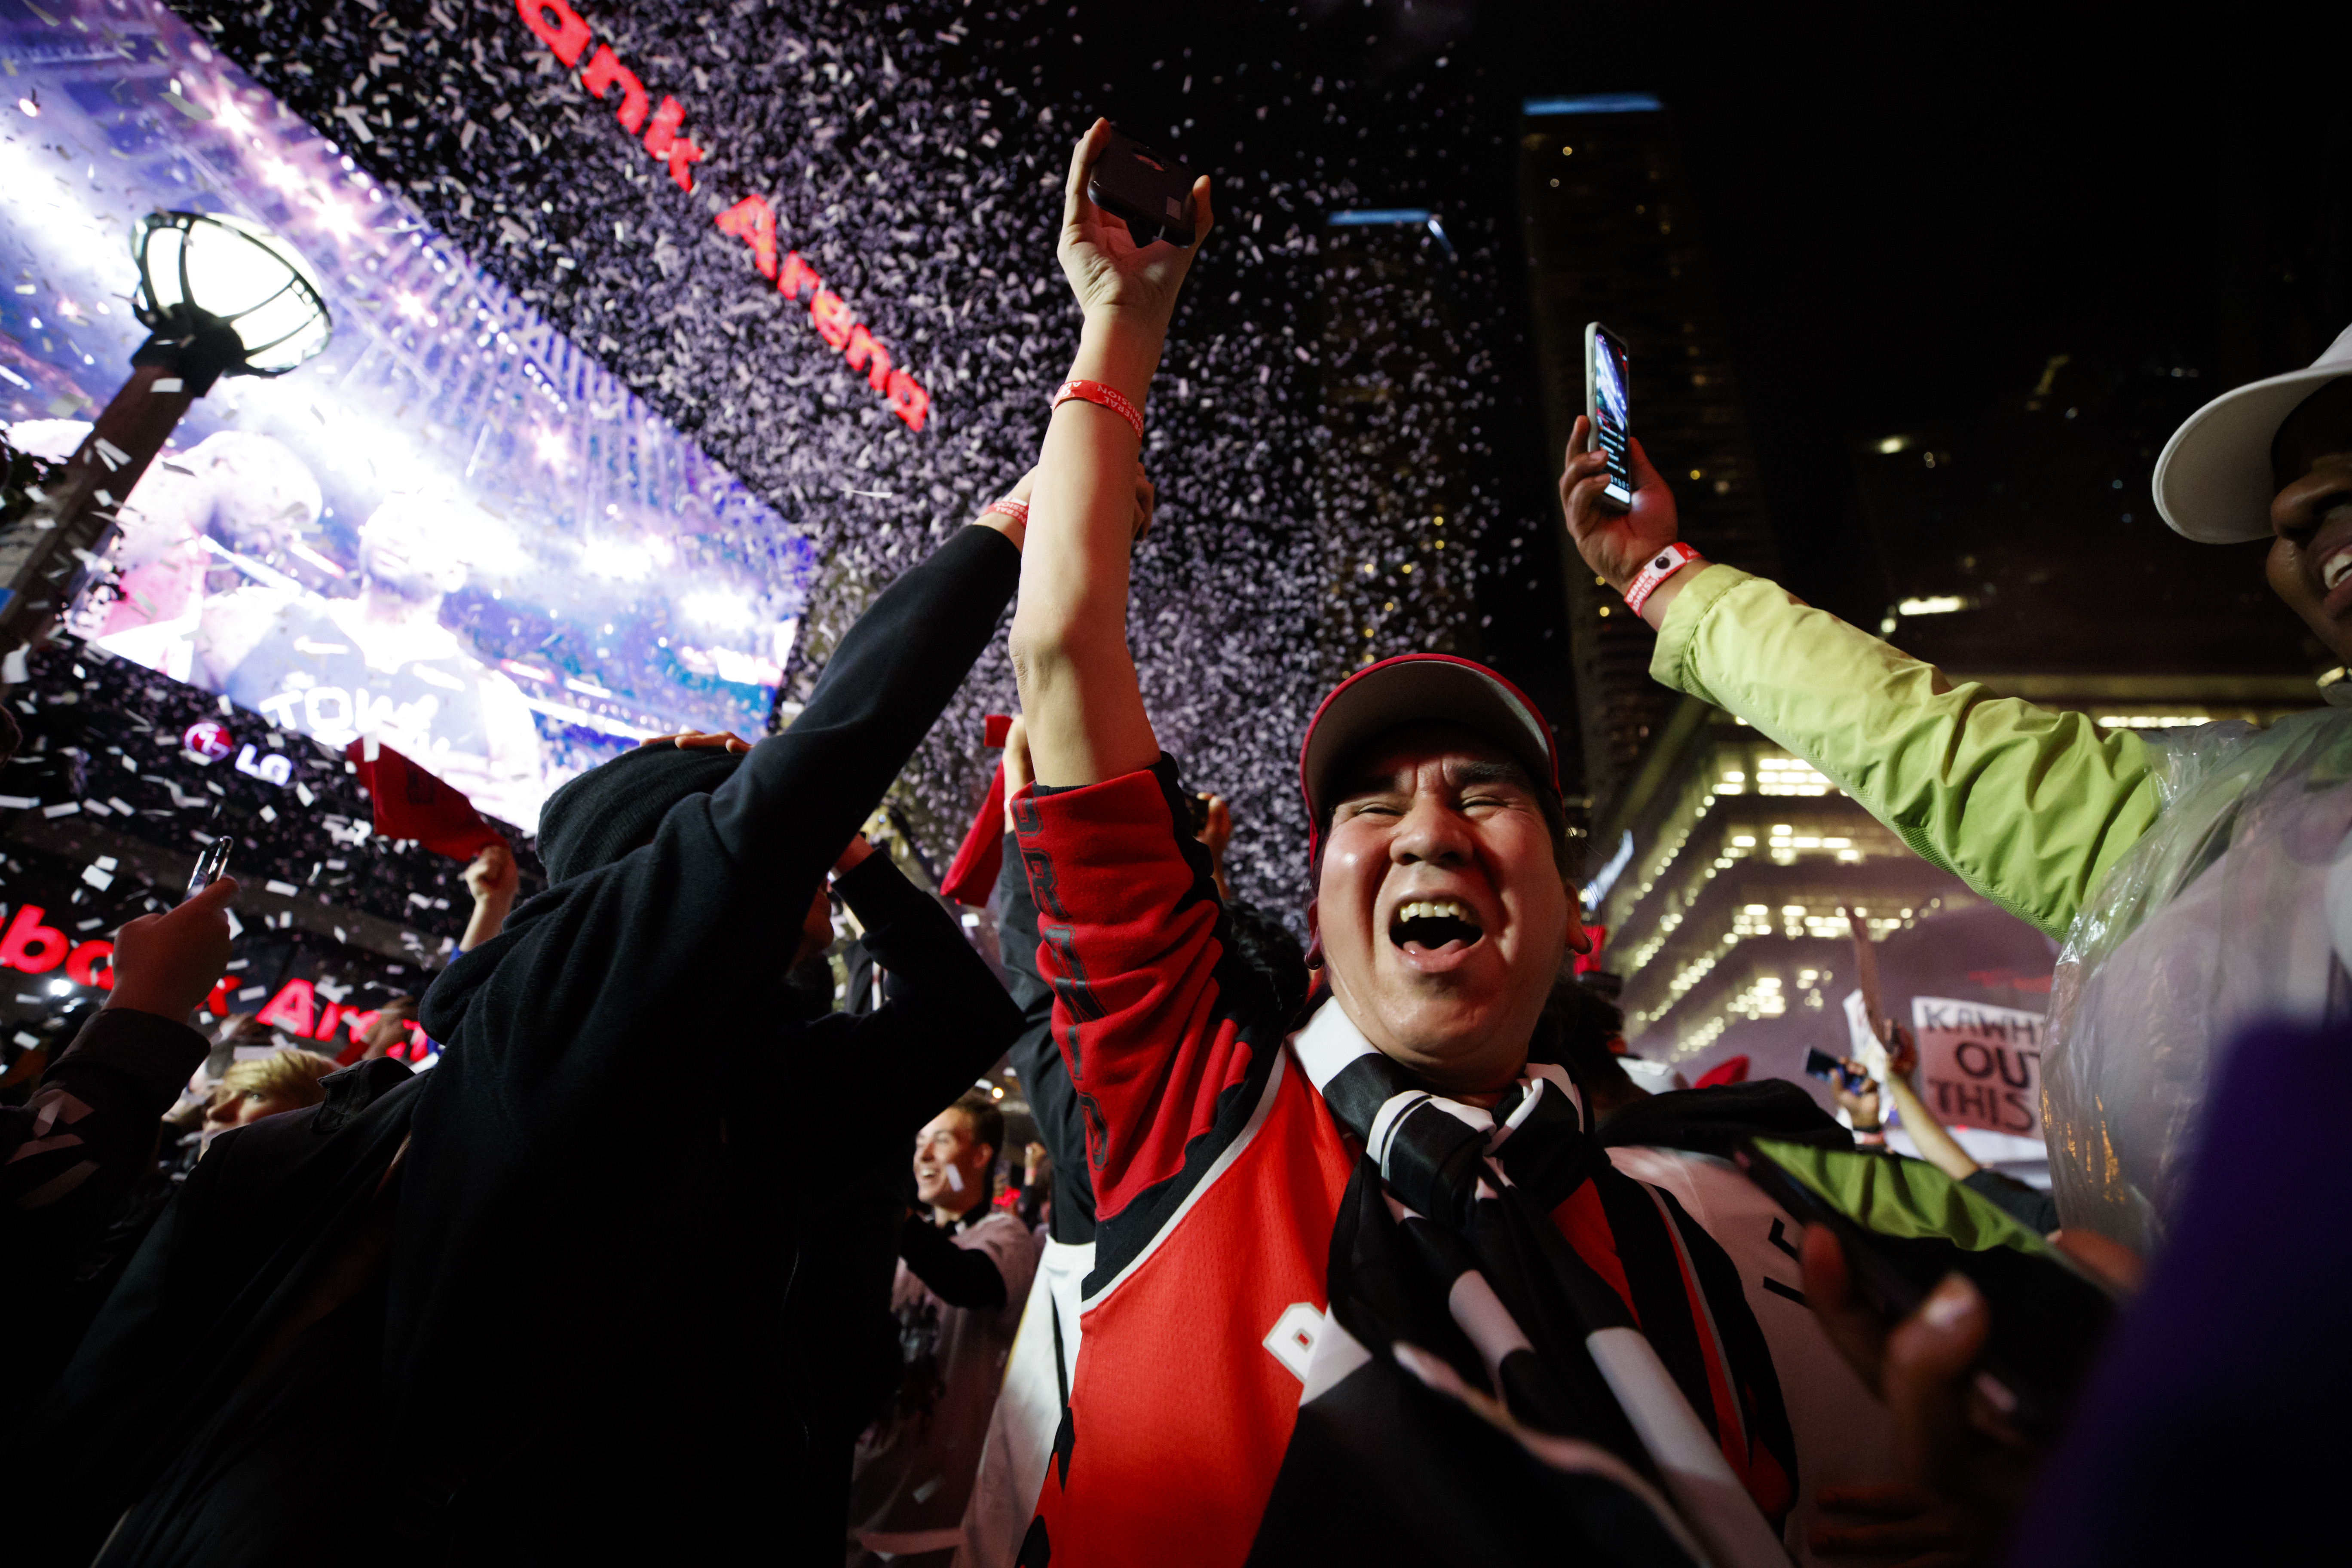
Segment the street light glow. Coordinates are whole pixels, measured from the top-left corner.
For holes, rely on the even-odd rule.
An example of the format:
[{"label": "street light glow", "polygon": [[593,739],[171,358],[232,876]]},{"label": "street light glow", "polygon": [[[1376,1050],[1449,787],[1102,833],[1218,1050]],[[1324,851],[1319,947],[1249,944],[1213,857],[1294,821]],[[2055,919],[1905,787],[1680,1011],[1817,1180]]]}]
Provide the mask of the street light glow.
[{"label": "street light glow", "polygon": [[243,351],[240,371],[261,375],[281,374],[324,349],[332,330],[320,283],[304,258],[284,241],[257,226],[228,216],[170,212],[150,214],[134,228],[133,251],[141,271],[141,295],[133,305],[142,322],[153,329],[176,314],[215,318],[234,331]]}]

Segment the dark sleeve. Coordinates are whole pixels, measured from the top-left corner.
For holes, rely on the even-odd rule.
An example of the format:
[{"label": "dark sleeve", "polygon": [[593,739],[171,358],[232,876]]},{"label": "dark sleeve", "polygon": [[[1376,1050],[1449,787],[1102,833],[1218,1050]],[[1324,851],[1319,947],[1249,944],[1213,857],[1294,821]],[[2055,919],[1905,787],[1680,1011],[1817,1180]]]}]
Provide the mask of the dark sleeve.
[{"label": "dark sleeve", "polygon": [[993,633],[1018,582],[1020,552],[993,529],[970,525],[887,588],[842,638],[808,703],[788,730],[756,745],[742,766],[712,795],[711,820],[722,842],[739,860],[758,863],[780,894],[812,888],[856,832],[962,681]]},{"label": "dark sleeve", "polygon": [[1086,1163],[1085,1126],[1076,1094],[1052,1034],[1053,992],[1037,973],[1037,917],[1017,845],[1008,845],[995,891],[1001,955],[1012,1000],[1023,1010],[1023,1025],[1008,1053],[1051,1159],[1052,1236],[1059,1243],[1084,1244],[1095,1239],[1095,1201]]},{"label": "dark sleeve", "polygon": [[[792,936],[814,890],[986,647],[1018,581],[1019,552],[993,529],[968,526],[884,591],[845,634],[808,705],[787,732],[764,739],[715,792],[681,802],[664,817],[651,845],[546,891],[516,911],[500,935],[458,957],[436,976],[421,1006],[426,1031],[473,1060],[432,1097],[442,1104],[477,1106],[499,1122],[452,1139],[514,1138],[526,1123],[537,1136],[602,1140],[617,1105],[642,1093],[636,1077],[696,1031],[741,1028],[742,1005],[704,980],[714,963],[748,969]],[[560,1075],[565,1089],[559,1099],[539,1091]],[[550,1157],[517,1144],[518,1161]]]},{"label": "dark sleeve", "polygon": [[2001,1173],[1981,1167],[1964,1179],[1962,1184],[1996,1205],[2039,1235],[2045,1236],[2062,1226],[2053,1195]]},{"label": "dark sleeve", "polygon": [[852,1023],[847,1059],[835,1069],[854,1076],[843,1085],[881,1121],[910,1134],[956,1099],[997,1060],[1018,1032],[1022,1016],[950,910],[907,881],[885,854],[877,852],[835,883],[865,928],[864,944],[885,972],[883,1005]]},{"label": "dark sleeve", "polygon": [[910,1215],[902,1226],[899,1254],[912,1272],[933,1292],[950,1306],[992,1310],[1003,1308],[1007,1300],[1003,1278],[993,1259],[984,1250],[957,1247],[948,1235],[919,1217]]},{"label": "dark sleeve", "polygon": [[27,1105],[0,1110],[0,1235],[14,1235],[25,1225],[73,1226],[72,1215],[95,1227],[145,1171],[157,1142],[160,1120],[209,1050],[200,1032],[168,1017],[118,1007],[100,1009],[41,1079]]}]

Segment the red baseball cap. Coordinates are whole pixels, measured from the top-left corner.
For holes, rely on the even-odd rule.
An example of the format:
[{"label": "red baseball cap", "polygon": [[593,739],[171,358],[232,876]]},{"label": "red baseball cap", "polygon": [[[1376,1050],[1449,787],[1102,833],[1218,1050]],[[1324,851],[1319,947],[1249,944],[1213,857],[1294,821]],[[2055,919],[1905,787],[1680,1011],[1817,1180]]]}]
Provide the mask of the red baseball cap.
[{"label": "red baseball cap", "polygon": [[1389,731],[1415,723],[1440,722],[1462,726],[1495,741],[1521,763],[1539,786],[1559,794],[1558,757],[1551,731],[1538,706],[1513,684],[1486,666],[1453,656],[1423,652],[1388,658],[1357,671],[1326,696],[1308,724],[1300,756],[1300,782],[1310,826],[1310,862],[1319,852],[1319,837],[1339,767],[1365,745]]}]

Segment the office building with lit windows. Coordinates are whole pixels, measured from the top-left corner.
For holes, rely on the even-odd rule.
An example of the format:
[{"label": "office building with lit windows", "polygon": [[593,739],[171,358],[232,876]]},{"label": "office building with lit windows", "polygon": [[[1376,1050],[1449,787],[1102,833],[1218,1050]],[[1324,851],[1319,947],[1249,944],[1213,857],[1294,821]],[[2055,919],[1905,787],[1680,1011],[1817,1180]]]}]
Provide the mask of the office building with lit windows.
[{"label": "office building with lit windows", "polygon": [[[1675,699],[1659,739],[1619,795],[1620,809],[1595,819],[1593,858],[1600,872],[1587,889],[1587,918],[1605,930],[1601,966],[1622,975],[1626,1037],[1636,1054],[1670,1063],[1692,1079],[1731,1054],[1749,1057],[1752,1076],[1800,1077],[1808,1047],[1840,1052],[1847,1037],[1842,1000],[1856,987],[1849,914],[1879,939],[1930,915],[1981,902],[1955,877],[1930,865],[1826,778],[1734,716],[1685,696]],[[1988,676],[1994,690],[2084,713],[2105,728],[2156,729],[2232,719],[2265,723],[2317,700],[2310,681],[2290,677],[2114,677]]]}]

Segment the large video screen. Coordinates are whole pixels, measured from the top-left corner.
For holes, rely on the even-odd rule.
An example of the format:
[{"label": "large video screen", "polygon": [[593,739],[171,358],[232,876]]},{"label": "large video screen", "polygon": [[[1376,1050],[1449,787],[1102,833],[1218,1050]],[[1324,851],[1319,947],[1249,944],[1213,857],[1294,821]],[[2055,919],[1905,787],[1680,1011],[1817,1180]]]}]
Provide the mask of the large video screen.
[{"label": "large video screen", "polygon": [[530,829],[553,786],[646,735],[688,727],[756,733],[766,722],[809,588],[814,553],[803,531],[663,417],[477,263],[341,146],[350,129],[306,122],[163,7],[54,0],[0,11],[0,46],[13,64],[0,113],[0,405],[16,445],[60,458],[79,445],[145,334],[131,317],[133,223],[155,209],[232,215],[276,231],[305,255],[324,284],[334,335],[323,354],[279,379],[226,378],[200,401],[121,509],[111,580],[76,605],[70,628],[89,641],[332,746],[373,735],[426,763],[491,815]]}]

